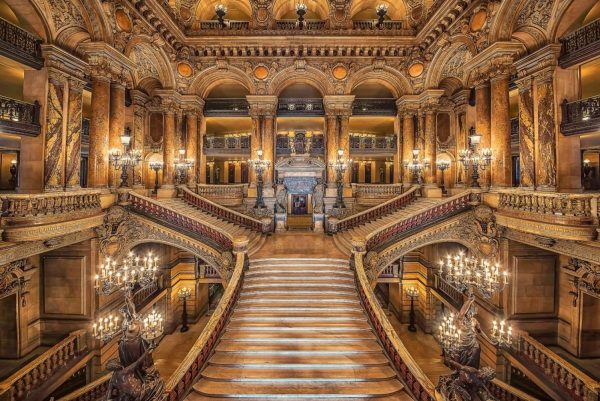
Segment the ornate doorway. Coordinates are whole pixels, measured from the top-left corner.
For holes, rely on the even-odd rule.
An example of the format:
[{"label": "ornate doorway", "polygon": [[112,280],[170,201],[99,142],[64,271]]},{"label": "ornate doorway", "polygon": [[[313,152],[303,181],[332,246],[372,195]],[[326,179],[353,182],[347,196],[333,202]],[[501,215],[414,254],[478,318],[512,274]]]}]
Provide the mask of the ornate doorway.
[{"label": "ornate doorway", "polygon": [[291,194],[291,215],[308,215],[308,194]]}]

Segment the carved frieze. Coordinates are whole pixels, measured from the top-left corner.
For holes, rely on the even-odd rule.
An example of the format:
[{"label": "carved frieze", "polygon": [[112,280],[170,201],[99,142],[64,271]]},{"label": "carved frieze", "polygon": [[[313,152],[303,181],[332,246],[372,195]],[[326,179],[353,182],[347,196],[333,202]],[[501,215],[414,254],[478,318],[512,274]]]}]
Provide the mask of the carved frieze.
[{"label": "carved frieze", "polygon": [[575,307],[580,294],[582,292],[598,298],[600,298],[600,265],[591,263],[577,258],[571,258],[566,268],[575,272],[575,277],[573,277],[571,281],[572,287],[571,295],[573,295],[573,306]]},{"label": "carved frieze", "polygon": [[521,27],[529,25],[535,25],[545,30],[547,27],[551,17],[552,9],[552,2],[549,3],[547,0],[529,0],[525,5],[519,14],[519,17],[517,21],[517,27]]},{"label": "carved frieze", "polygon": [[31,267],[26,259],[22,259],[0,266],[0,299],[15,292],[15,291],[20,295],[22,306],[25,306],[26,299],[25,297],[26,293],[25,289],[28,281],[24,273],[24,272]]}]

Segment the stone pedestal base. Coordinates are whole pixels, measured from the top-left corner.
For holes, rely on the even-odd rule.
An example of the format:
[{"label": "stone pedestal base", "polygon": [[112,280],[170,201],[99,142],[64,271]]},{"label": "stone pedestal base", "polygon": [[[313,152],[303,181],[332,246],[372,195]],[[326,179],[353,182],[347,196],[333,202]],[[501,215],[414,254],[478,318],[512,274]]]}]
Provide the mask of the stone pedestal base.
[{"label": "stone pedestal base", "polygon": [[323,214],[313,214],[313,230],[314,232],[323,233],[324,231],[324,225],[325,215]]},{"label": "stone pedestal base", "polygon": [[428,198],[441,198],[442,196],[442,192],[441,188],[432,187],[428,188],[429,187],[424,187],[422,191],[423,195],[423,197]]},{"label": "stone pedestal base", "polygon": [[287,218],[287,214],[285,213],[277,213],[274,215],[275,219],[275,231],[278,232],[283,232],[287,230],[287,226],[286,222]]},{"label": "stone pedestal base", "polygon": [[162,187],[164,188],[159,188],[157,192],[157,198],[172,198],[176,197],[177,193],[177,192],[176,188],[172,187]]}]

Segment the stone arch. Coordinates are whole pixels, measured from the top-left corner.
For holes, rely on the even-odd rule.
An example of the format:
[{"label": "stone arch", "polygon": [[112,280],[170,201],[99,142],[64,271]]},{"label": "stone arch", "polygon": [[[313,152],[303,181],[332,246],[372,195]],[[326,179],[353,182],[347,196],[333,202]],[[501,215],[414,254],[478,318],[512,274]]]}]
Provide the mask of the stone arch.
[{"label": "stone arch", "polygon": [[326,75],[322,71],[310,66],[306,66],[305,69],[297,69],[294,65],[283,70],[276,74],[270,83],[267,90],[268,94],[278,96],[281,91],[291,84],[296,83],[304,83],[315,87],[321,94],[323,96],[334,94],[334,88]]},{"label": "stone arch", "polygon": [[593,6],[597,4],[597,0],[570,0],[562,3],[556,12],[549,30],[549,35],[551,42],[555,43],[558,42],[561,37],[570,32],[571,29],[576,25],[581,22],[581,18],[584,13],[587,14]]},{"label": "stone arch", "polygon": [[[350,12],[351,19],[353,19],[360,13],[365,10],[369,10],[371,15],[366,19],[376,19],[375,8],[382,1],[376,0],[354,0],[351,5]],[[386,2],[388,6],[387,16],[391,19],[396,20],[407,20],[407,8],[404,0],[397,0]]]},{"label": "stone arch", "polygon": [[[316,0],[310,2],[310,6],[307,11],[305,18],[310,19],[317,18],[315,19],[326,20],[329,16],[329,0]],[[294,0],[273,0],[274,3],[273,8],[273,18],[278,19],[284,19],[284,16],[291,14],[293,12],[295,15],[295,8],[298,1]]]},{"label": "stone arch", "polygon": [[38,2],[29,0],[5,0],[6,3],[18,19],[22,27],[28,30],[30,29],[41,38],[44,43],[50,43],[53,39],[53,32],[43,9]]},{"label": "stone arch", "polygon": [[448,51],[438,52],[433,59],[429,67],[425,83],[425,88],[438,88],[442,80],[448,77],[452,77],[458,80],[464,86],[466,82],[466,76],[460,76],[461,68],[455,68],[465,63],[476,54],[476,49],[474,43],[469,39],[461,35],[454,38],[453,42],[447,50]]},{"label": "stone arch", "polygon": [[53,42],[64,48],[75,50],[81,43],[92,41],[98,41],[108,43],[112,43],[112,30],[102,7],[96,0],[87,1],[73,0],[53,0],[45,7],[48,10],[47,15],[51,16],[54,27],[54,35]]},{"label": "stone arch", "polygon": [[386,87],[396,99],[406,94],[412,94],[412,87],[408,79],[397,70],[389,67],[385,67],[380,70],[375,70],[371,67],[366,67],[353,73],[346,85],[345,90],[345,94],[349,94],[357,87],[362,84],[369,83],[378,83]]},{"label": "stone arch", "polygon": [[[140,35],[133,38],[127,45],[125,49],[124,54],[134,62],[137,67],[133,75],[133,80],[134,86],[137,86],[144,80],[151,77],[159,81],[162,88],[174,88],[176,85],[176,80],[174,72],[169,61],[168,57],[163,50],[158,48],[152,44],[152,38],[145,35]],[[151,94],[151,92],[146,93]]]},{"label": "stone arch", "polygon": [[[235,20],[250,20],[252,17],[252,8],[249,0],[230,0],[224,4],[226,4],[228,9],[227,18]],[[216,19],[215,6],[223,2],[219,0],[208,0],[206,1],[198,1],[194,9],[193,15],[195,16],[197,20],[211,20]]]},{"label": "stone arch", "polygon": [[516,19],[526,0],[521,0],[516,4],[510,1],[502,2],[490,27],[489,40],[490,43],[501,41],[510,41]]},{"label": "stone arch", "polygon": [[204,99],[215,87],[224,83],[235,83],[240,85],[247,89],[250,94],[256,94],[256,87],[254,83],[243,70],[229,65],[227,69],[221,69],[217,67],[211,67],[199,73],[190,86],[189,93],[192,94],[196,94]]}]

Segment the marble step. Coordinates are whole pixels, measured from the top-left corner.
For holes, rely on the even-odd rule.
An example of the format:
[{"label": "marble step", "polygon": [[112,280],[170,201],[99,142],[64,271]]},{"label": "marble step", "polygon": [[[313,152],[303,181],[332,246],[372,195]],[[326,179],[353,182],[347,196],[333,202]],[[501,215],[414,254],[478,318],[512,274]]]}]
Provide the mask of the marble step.
[{"label": "marble step", "polygon": [[295,340],[289,340],[285,342],[277,343],[271,340],[261,342],[257,341],[222,340],[216,345],[215,352],[241,352],[245,353],[258,352],[284,352],[290,354],[301,354],[324,353],[330,354],[341,353],[360,353],[364,352],[373,353],[382,353],[382,349],[376,341],[362,340],[344,340],[326,341],[322,340],[316,341],[300,341],[300,338]]},{"label": "marble step", "polygon": [[[299,294],[297,291],[307,290],[318,291],[323,289],[324,285],[323,283],[301,282],[293,283],[292,285],[288,285],[285,283],[276,283],[262,282],[250,283],[244,282],[243,285],[242,291],[248,290],[261,291],[276,289],[280,291],[285,291],[289,293]],[[350,289],[354,291],[355,287],[354,282],[342,283],[332,283],[328,282],[325,287],[330,290],[339,290]]]},{"label": "marble step", "polygon": [[243,311],[233,310],[232,319],[253,318],[266,320],[270,318],[275,319],[289,320],[294,319],[300,320],[301,319],[311,320],[326,319],[326,318],[339,320],[346,319],[367,319],[361,311],[342,311],[335,313],[333,313],[325,308],[321,310],[306,311],[302,310],[296,311],[257,311],[247,310]]},{"label": "marble step", "polygon": [[348,397],[374,397],[395,395],[403,390],[402,384],[394,379],[370,383],[366,382],[352,382],[318,383],[304,382],[300,383],[290,382],[267,382],[258,384],[251,382],[232,382],[216,381],[202,378],[194,387],[194,391],[202,395],[227,397],[232,396],[236,398],[241,397],[258,397],[262,399],[294,399],[307,396],[318,396],[318,399]]},{"label": "marble step", "polygon": [[337,306],[356,305],[360,306],[358,297],[338,298],[329,297],[325,298],[321,297],[317,298],[299,297],[295,296],[295,297],[290,296],[286,298],[280,297],[264,297],[248,298],[244,296],[238,300],[238,306],[263,306],[267,305],[280,307],[285,306],[298,306],[302,307],[307,306],[315,306],[319,305],[336,307]]},{"label": "marble step", "polygon": [[353,325],[359,322],[367,323],[367,318],[364,316],[355,316],[351,317],[347,316],[317,316],[313,317],[305,316],[261,316],[251,315],[239,316],[234,313],[231,317],[231,322],[242,322],[246,323],[251,322],[251,325],[288,325],[292,324],[309,325]]},{"label": "marble step", "polygon": [[236,366],[228,367],[213,365],[209,365],[202,373],[202,377],[216,381],[239,382],[254,382],[258,383],[269,382],[335,382],[339,381],[360,382],[373,382],[394,379],[396,375],[393,369],[388,366],[358,367],[347,367],[343,366],[331,367],[323,367],[311,369],[307,369],[303,367],[270,367],[267,365],[261,368],[242,366],[240,367]]},{"label": "marble step", "polygon": [[375,340],[376,339],[373,333],[366,330],[358,331],[329,331],[325,330],[321,331],[317,330],[309,331],[258,331],[226,330],[221,339],[256,340],[268,341],[269,340],[298,339],[305,339],[309,340],[316,339],[348,339],[371,340]]},{"label": "marble step", "polygon": [[228,353],[214,353],[209,360],[209,365],[232,366],[262,367],[266,366],[279,367],[303,367],[307,369],[334,366],[356,367],[373,366],[388,366],[389,362],[385,355],[386,354],[380,353],[343,354],[309,355],[302,354],[296,355],[277,353],[268,353],[250,353],[246,354]]},{"label": "marble step", "polygon": [[329,269],[318,269],[296,268],[291,268],[287,269],[250,269],[245,275],[246,278],[253,277],[271,277],[275,276],[280,277],[304,277],[317,275],[321,275],[329,277],[334,276],[343,276],[354,277],[353,272],[348,269],[343,269],[341,268],[336,270],[328,268]]},{"label": "marble step", "polygon": [[315,275],[308,276],[286,276],[258,277],[254,276],[245,278],[244,281],[245,284],[251,284],[264,283],[285,285],[289,284],[294,285],[297,283],[321,285],[324,283],[331,284],[353,284],[354,280],[352,276],[346,277],[339,276]]},{"label": "marble step", "polygon": [[[371,401],[375,399],[378,401],[415,401],[407,392],[403,391],[399,393],[391,396],[379,396],[375,397],[371,396],[361,397],[334,397],[336,396],[327,397],[327,401]],[[213,401],[232,401],[231,397],[206,396],[193,392],[186,397],[186,400],[195,401],[204,401],[208,400]],[[247,396],[239,396],[235,395],[235,401],[265,401],[271,398],[264,398],[260,396],[255,397]],[[323,399],[317,395],[315,396],[296,396],[292,399],[295,401],[319,401]]]}]

